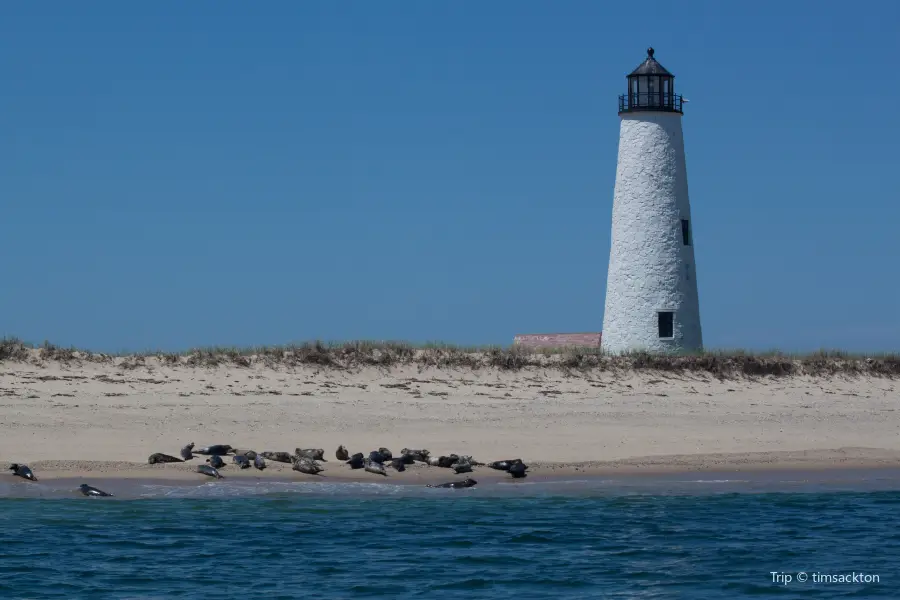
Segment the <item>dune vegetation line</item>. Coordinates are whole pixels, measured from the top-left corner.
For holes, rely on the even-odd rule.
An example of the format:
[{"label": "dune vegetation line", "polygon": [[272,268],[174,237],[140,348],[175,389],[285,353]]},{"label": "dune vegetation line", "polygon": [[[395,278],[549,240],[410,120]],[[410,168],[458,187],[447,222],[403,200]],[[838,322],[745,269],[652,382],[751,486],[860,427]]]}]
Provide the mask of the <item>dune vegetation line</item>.
[{"label": "dune vegetation line", "polygon": [[506,346],[465,347],[438,343],[419,344],[391,341],[308,342],[281,346],[196,348],[178,352],[156,351],[105,353],[50,344],[33,345],[14,337],[0,339],[0,361],[31,362],[37,364],[48,361],[110,363],[126,370],[150,365],[149,360],[158,365],[196,367],[234,366],[247,368],[261,365],[273,368],[307,366],[340,369],[356,369],[364,367],[390,368],[400,366],[444,368],[494,369],[513,371],[531,368],[554,368],[574,373],[589,371],[645,371],[707,374],[722,378],[741,376],[865,376],[892,377],[900,375],[900,354],[855,354],[838,351],[822,351],[806,354],[788,354],[775,351],[753,353],[740,350],[720,350],[686,354],[658,354],[643,352],[608,354],[597,348],[562,347],[558,348],[531,348],[514,345]]}]

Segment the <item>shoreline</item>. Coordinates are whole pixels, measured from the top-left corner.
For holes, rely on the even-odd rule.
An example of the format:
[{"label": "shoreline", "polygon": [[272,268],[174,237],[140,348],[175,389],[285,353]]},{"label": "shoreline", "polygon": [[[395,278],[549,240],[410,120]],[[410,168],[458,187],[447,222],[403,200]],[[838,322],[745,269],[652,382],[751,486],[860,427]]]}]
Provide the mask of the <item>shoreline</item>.
[{"label": "shoreline", "polygon": [[[333,459],[320,463],[324,468],[322,474],[313,476],[293,471],[289,464],[269,461],[265,471],[238,468],[230,462],[230,455],[225,457],[226,466],[219,469],[224,479],[217,480],[195,472],[196,465],[205,464],[205,457],[199,456],[188,462],[150,465],[145,463],[118,461],[42,460],[29,464],[40,481],[79,480],[85,481],[124,480],[188,483],[202,483],[236,481],[300,482],[338,482],[387,483],[395,485],[425,485],[472,478],[479,482],[520,481],[548,481],[577,478],[607,478],[636,479],[672,476],[723,474],[749,474],[760,476],[795,473],[828,475],[833,474],[900,470],[900,452],[873,448],[841,448],[832,450],[811,450],[796,452],[769,452],[651,456],[609,461],[557,462],[530,462],[527,478],[514,481],[507,473],[484,466],[476,466],[472,473],[457,474],[450,468],[432,467],[419,463],[408,466],[405,472],[396,472],[389,465],[386,469],[387,476],[371,474],[362,469],[352,470],[341,461]],[[6,472],[4,480],[19,479]]]}]

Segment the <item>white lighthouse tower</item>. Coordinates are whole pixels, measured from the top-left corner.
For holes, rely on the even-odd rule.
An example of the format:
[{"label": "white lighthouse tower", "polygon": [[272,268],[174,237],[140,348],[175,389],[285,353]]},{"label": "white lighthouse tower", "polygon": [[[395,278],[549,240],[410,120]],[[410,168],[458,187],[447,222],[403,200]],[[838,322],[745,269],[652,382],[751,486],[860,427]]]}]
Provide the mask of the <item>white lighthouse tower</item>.
[{"label": "white lighthouse tower", "polygon": [[654,49],[649,47],[646,59],[628,77],[627,93],[619,97],[620,132],[613,207],[611,243],[601,347],[611,353],[638,350],[653,352],[690,352],[703,350],[693,236],[682,129],[682,97],[675,93],[674,78],[654,57]]}]

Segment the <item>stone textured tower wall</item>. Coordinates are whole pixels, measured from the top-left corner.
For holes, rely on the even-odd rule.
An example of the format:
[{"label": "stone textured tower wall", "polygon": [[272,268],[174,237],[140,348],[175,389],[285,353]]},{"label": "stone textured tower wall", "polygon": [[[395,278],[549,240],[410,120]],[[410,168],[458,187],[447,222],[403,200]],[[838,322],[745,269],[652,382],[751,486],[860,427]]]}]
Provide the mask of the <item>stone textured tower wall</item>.
[{"label": "stone textured tower wall", "polygon": [[[614,353],[632,350],[645,350],[653,352],[694,351],[702,349],[702,340],[696,270],[681,118],[679,113],[646,111],[622,114],[614,198],[610,255],[601,347]],[[673,337],[660,340],[658,312],[666,310],[674,311]],[[689,221],[690,246],[683,243],[682,219]]]}]

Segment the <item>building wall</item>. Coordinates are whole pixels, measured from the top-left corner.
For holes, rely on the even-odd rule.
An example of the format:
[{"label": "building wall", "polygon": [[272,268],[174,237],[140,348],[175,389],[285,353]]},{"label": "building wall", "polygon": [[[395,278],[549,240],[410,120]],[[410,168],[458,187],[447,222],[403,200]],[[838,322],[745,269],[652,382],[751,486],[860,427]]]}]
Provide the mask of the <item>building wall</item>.
[{"label": "building wall", "polygon": [[[613,353],[631,350],[669,351],[702,349],[702,341],[694,248],[693,220],[690,221],[691,246],[684,246],[682,238],[681,219],[691,219],[681,117],[678,113],[644,112],[622,115],[613,206],[611,244],[603,327],[602,348]],[[659,339],[657,313],[661,310],[674,310],[674,335],[672,339]]]},{"label": "building wall", "polygon": [[560,333],[538,334],[529,334],[515,335],[513,345],[528,347],[559,347],[568,346],[591,347],[600,347],[601,339],[601,332],[595,333]]}]

